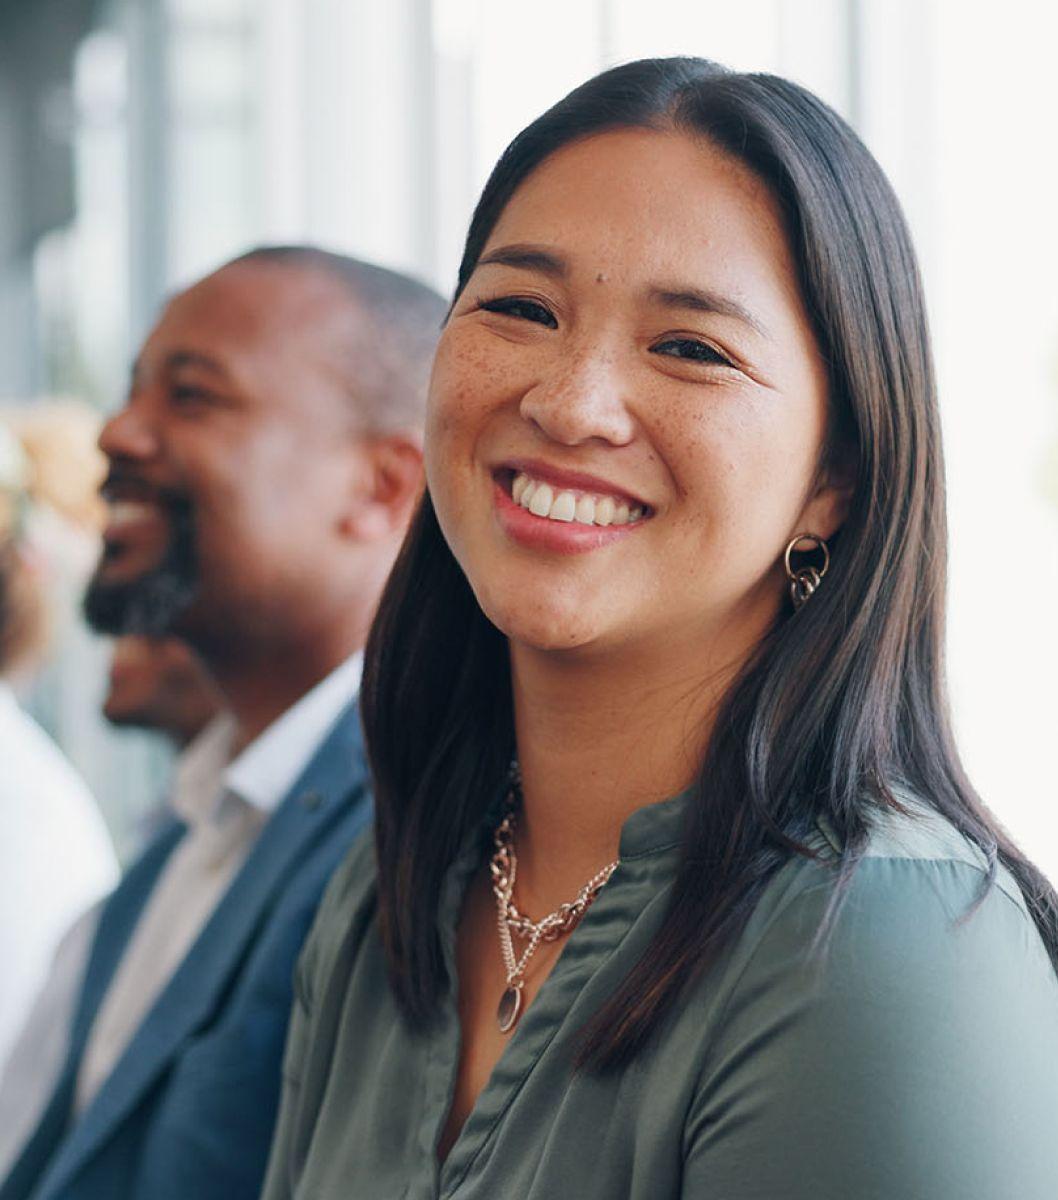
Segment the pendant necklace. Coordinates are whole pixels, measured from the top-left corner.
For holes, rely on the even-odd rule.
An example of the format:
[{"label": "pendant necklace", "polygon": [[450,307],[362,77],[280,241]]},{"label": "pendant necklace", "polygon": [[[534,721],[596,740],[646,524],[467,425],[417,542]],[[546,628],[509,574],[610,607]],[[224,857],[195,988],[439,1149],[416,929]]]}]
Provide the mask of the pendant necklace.
[{"label": "pendant necklace", "polygon": [[[554,941],[572,932],[620,863],[616,860],[598,872],[582,887],[573,901],[564,904],[537,922],[532,921],[518,910],[513,896],[517,870],[517,860],[513,842],[521,791],[517,764],[513,764],[507,810],[494,835],[495,850],[490,861],[493,892],[496,900],[500,947],[506,974],[506,988],[497,1007],[497,1019],[500,1031],[505,1034],[514,1029],[522,1013],[525,971],[530,959],[541,943]],[[514,937],[524,940],[526,944],[520,955],[515,955]]]}]

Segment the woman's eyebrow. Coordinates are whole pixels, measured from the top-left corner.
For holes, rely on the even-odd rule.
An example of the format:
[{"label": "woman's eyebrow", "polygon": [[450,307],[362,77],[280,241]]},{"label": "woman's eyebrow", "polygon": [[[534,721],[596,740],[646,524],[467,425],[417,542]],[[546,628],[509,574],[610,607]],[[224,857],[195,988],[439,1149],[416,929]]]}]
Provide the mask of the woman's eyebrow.
[{"label": "woman's eyebrow", "polygon": [[770,340],[771,336],[765,326],[743,305],[731,298],[712,291],[690,286],[656,286],[649,289],[647,297],[649,302],[668,308],[694,311],[732,317],[748,325],[763,337]]},{"label": "woman's eyebrow", "polygon": [[477,265],[482,266],[494,264],[537,271],[556,278],[564,278],[568,272],[568,267],[564,258],[543,246],[530,244],[512,244],[497,248],[479,258]]},{"label": "woman's eyebrow", "polygon": [[[656,285],[650,288],[647,294],[648,301],[667,308],[688,310],[732,317],[748,325],[763,337],[770,339],[770,335],[763,323],[739,302],[715,292],[692,286],[679,285],[667,286]],[[539,245],[519,243],[497,248],[480,257],[477,266],[498,265],[537,271],[555,278],[565,278],[569,272],[567,261],[554,251]]]}]

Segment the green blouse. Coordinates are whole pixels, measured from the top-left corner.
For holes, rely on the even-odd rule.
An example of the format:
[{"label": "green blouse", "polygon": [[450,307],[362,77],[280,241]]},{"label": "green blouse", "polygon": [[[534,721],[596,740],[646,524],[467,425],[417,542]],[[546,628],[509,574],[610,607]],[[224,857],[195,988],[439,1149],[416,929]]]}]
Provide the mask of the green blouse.
[{"label": "green blouse", "polygon": [[[370,836],[357,845],[332,882],[299,967],[296,1001],[285,1059],[282,1105],[263,1200],[669,1200],[1051,1200],[1058,1198],[1058,981],[1015,882],[1005,871],[971,920],[955,924],[979,892],[981,858],[947,822],[931,813],[881,818],[820,967],[807,954],[827,898],[832,874],[812,860],[794,860],[772,881],[739,940],[682,999],[649,1048],[626,1069],[602,1076],[571,1069],[578,1033],[659,931],[676,862],[684,797],[636,811],[622,829],[620,865],[574,934],[517,1028],[443,1165],[434,1154],[453,1091],[460,1037],[454,998],[449,994],[431,1033],[409,1032],[391,998],[377,929],[373,847]],[[438,915],[451,978],[455,978],[455,928],[467,880],[485,862],[489,831],[483,831],[449,873]],[[819,847],[835,839],[821,829]]]}]

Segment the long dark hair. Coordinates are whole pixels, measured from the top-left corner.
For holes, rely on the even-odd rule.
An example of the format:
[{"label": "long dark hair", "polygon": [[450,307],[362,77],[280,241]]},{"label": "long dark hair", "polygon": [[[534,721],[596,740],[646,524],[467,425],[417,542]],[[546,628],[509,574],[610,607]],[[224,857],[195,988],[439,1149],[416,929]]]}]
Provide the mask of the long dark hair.
[{"label": "long dark hair", "polygon": [[[707,139],[747,165],[768,185],[783,210],[804,299],[829,371],[830,449],[841,452],[855,471],[856,489],[824,584],[796,616],[781,620],[763,640],[726,695],[695,785],[681,861],[663,931],[586,1030],[581,1062],[596,1069],[625,1062],[640,1048],[687,980],[701,971],[740,930],[770,878],[804,846],[818,817],[826,816],[843,845],[834,895],[840,899],[865,848],[873,812],[900,804],[893,790],[904,786],[940,812],[983,852],[989,867],[979,898],[988,893],[1000,861],[1014,874],[1058,970],[1058,897],[1046,879],[1014,846],[978,799],[959,762],[948,715],[943,659],[946,574],[946,525],[940,428],[924,304],[916,261],[900,207],[880,168],[851,129],[814,95],[770,74],[737,74],[696,58],[638,61],[606,71],[578,88],[515,137],[491,174],[471,221],[456,292],[463,289],[499,216],[516,189],[547,156],[577,139],[625,126],[681,131]],[[412,1023],[428,1022],[447,981],[436,919],[444,875],[471,829],[479,825],[502,783],[513,740],[507,640],[486,620],[445,542],[427,493],[421,504],[382,601],[367,649],[362,713],[376,785],[380,920],[395,995]]]}]

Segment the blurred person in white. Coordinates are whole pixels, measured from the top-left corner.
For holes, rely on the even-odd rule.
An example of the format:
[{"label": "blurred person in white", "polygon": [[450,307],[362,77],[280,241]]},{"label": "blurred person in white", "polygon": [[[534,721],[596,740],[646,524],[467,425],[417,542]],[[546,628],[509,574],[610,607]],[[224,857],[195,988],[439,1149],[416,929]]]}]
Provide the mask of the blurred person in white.
[{"label": "blurred person in white", "polygon": [[72,396],[52,396],[5,408],[1,417],[18,438],[30,460],[29,506],[26,520],[27,534],[45,573],[50,652],[33,680],[30,705],[88,783],[110,824],[120,855],[125,828],[121,817],[130,798],[116,787],[119,767],[105,741],[105,727],[99,712],[99,688],[107,668],[109,647],[86,627],[80,608],[84,589],[97,561],[106,508],[99,491],[107,466],[97,443],[103,420],[98,410]]},{"label": "blurred person in white", "polygon": [[427,373],[446,305],[433,291],[402,275],[308,247],[269,247],[246,254],[170,299],[134,363],[127,400],[99,438],[110,464],[103,491],[110,507],[102,557],[86,595],[85,613],[99,632],[179,636],[198,653],[234,720],[227,729],[208,726],[194,786],[173,793],[175,817],[148,846],[102,909],[70,1028],[68,1053],[44,1112],[0,1189],[0,1200],[214,1200],[257,1200],[275,1115],[295,962],[329,875],[371,815],[357,704],[361,651],[373,613],[422,485],[421,442]]},{"label": "blurred person in white", "polygon": [[[53,575],[62,575],[61,585],[70,587],[75,595],[75,609],[79,609],[82,591],[96,563],[100,535],[106,516],[106,506],[99,493],[105,473],[105,459],[96,443],[103,423],[99,412],[77,398],[56,396],[0,410],[0,418],[16,437],[29,462],[27,489],[26,525],[29,539],[47,561],[49,594],[54,583]],[[52,604],[50,614],[53,621],[57,618]],[[81,624],[79,611],[75,611],[76,623]]]},{"label": "blurred person in white", "polygon": [[32,508],[45,521],[43,506],[29,498],[33,477],[32,460],[10,428],[0,422],[0,763],[0,1063],[5,1059],[60,940],[72,921],[112,887],[117,877],[117,860],[103,821],[88,788],[52,740],[21,706],[17,694],[31,682],[49,648],[44,556],[37,552],[29,532]]},{"label": "blurred person in white", "polygon": [[[179,752],[172,785],[175,792],[195,785],[196,744],[208,745],[207,725],[215,721],[224,722],[220,698],[190,647],[173,637],[152,638],[130,635],[114,640],[108,686],[102,713],[114,727],[158,732]],[[98,903],[80,916],[62,938],[48,974],[0,1074],[0,1178],[6,1172],[39,1119],[55,1083],[67,1051],[70,1025],[102,906]],[[158,827],[158,812],[151,814],[151,828]]]}]

